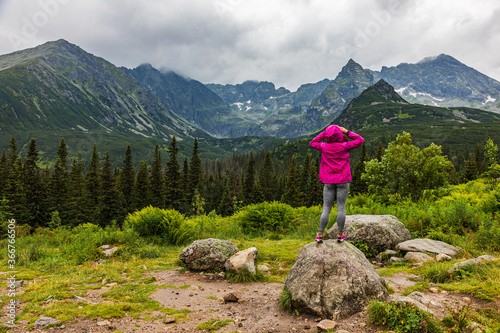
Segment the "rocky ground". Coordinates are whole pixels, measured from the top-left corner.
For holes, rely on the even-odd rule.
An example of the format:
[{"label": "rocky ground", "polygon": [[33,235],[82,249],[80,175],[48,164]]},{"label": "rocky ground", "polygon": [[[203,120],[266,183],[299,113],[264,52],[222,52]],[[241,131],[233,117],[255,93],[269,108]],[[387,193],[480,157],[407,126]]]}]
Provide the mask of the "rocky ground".
[{"label": "rocky ground", "polygon": [[[253,332],[257,333],[270,332],[316,332],[320,318],[308,315],[294,315],[281,310],[278,304],[278,299],[283,287],[282,283],[236,283],[219,278],[215,275],[173,271],[163,271],[149,274],[157,279],[155,283],[172,286],[158,291],[150,296],[164,306],[175,309],[189,309],[185,319],[178,319],[176,323],[173,316],[165,316],[161,313],[151,314],[162,318],[151,321],[129,318],[105,320],[80,319],[73,322],[69,322],[60,327],[45,329],[34,329],[30,332],[76,332],[81,333],[118,332],[204,332],[196,329],[197,325],[214,319],[221,320],[229,319],[233,321],[215,332]],[[428,309],[434,313],[437,318],[441,318],[448,313],[448,307],[457,308],[472,301],[473,307],[481,307],[482,303],[465,294],[452,294],[437,288],[431,288],[430,292],[424,294],[427,301]],[[352,333],[385,331],[380,327],[366,324],[367,318],[365,311],[356,315],[337,321],[336,330],[344,330]],[[390,287],[398,294],[407,287],[413,285],[415,276],[404,274],[399,274],[385,278]],[[93,302],[104,302],[100,295],[106,288],[98,290],[89,290],[86,299]],[[231,293],[241,296],[239,302],[224,302],[223,298]],[[26,332],[26,322],[13,327],[9,332]],[[188,285],[188,288],[175,288]],[[3,316],[2,323],[7,320]]]}]

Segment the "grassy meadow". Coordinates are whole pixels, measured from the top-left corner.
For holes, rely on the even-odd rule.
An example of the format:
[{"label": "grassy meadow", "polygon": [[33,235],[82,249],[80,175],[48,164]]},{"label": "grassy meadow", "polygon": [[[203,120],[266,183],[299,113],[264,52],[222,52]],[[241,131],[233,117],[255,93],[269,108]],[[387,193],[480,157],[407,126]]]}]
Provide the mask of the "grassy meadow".
[{"label": "grassy meadow", "polygon": [[[322,206],[293,208],[282,203],[272,202],[243,207],[231,217],[221,217],[212,212],[201,216],[185,217],[175,212],[166,213],[171,219],[166,221],[161,235],[148,235],[139,215],[129,216],[123,227],[111,226],[104,228],[91,224],[84,224],[74,228],[63,227],[31,230],[20,225],[16,228],[16,280],[30,281],[24,287],[24,293],[16,295],[23,307],[17,313],[16,321],[27,320],[32,324],[42,315],[53,317],[64,322],[80,317],[93,318],[118,318],[129,316],[136,318],[151,319],[153,311],[159,311],[183,321],[190,310],[176,310],[165,308],[147,296],[162,287],[148,273],[164,270],[185,269],[178,257],[183,248],[195,239],[214,238],[231,240],[240,250],[255,246],[259,251],[259,264],[265,264],[271,269],[269,274],[257,274],[261,281],[284,282],[301,248],[315,238]],[[426,237],[447,242],[465,250],[458,259],[448,262],[429,264],[416,268],[404,264],[378,270],[382,275],[389,276],[397,272],[409,272],[422,276],[417,285],[408,289],[407,293],[417,290],[427,290],[430,282],[437,283],[439,287],[450,292],[463,292],[492,304],[491,309],[473,310],[468,316],[488,328],[488,332],[500,332],[500,260],[477,267],[460,270],[452,275],[446,272],[455,262],[485,254],[500,257],[500,185],[482,180],[426,192],[419,202],[406,201],[395,196],[383,198],[366,195],[349,196],[346,214],[394,214],[410,231],[413,238]],[[106,285],[111,287],[101,296],[110,302],[97,304],[77,300],[79,296],[84,298],[88,289],[99,289]],[[119,245],[119,250],[108,260],[100,249],[101,245]],[[7,266],[8,251],[0,251],[1,272],[13,271]],[[331,212],[329,227],[335,223],[336,209]],[[4,294],[0,299],[3,306],[12,299]],[[1,240],[1,246],[7,250],[9,242],[8,238]],[[7,284],[5,279],[1,286],[6,290]]]}]

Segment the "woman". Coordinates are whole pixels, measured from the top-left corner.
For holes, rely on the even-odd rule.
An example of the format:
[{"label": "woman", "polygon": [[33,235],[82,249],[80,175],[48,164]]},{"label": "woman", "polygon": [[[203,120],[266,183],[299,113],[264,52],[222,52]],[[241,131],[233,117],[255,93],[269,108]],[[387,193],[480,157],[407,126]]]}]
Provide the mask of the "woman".
[{"label": "woman", "polygon": [[[324,184],[323,195],[324,204],[322,214],[320,218],[319,231],[316,237],[316,242],[323,243],[323,233],[329,221],[329,216],[335,198],[337,202],[337,220],[338,232],[337,239],[339,243],[347,238],[343,232],[345,221],[345,206],[347,198],[349,186],[349,182],[352,180],[350,166],[349,151],[362,145],[364,140],[361,136],[336,125],[332,125],[327,128],[310,142],[310,146],[322,152],[319,179]],[[348,141],[344,134],[348,137],[354,141]]]}]

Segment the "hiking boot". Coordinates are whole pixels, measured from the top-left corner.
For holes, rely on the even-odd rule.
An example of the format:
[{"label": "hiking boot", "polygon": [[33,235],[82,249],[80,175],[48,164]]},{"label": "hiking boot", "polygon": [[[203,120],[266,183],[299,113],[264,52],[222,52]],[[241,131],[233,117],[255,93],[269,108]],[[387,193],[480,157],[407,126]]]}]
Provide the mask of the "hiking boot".
[{"label": "hiking boot", "polygon": [[323,241],[323,233],[319,233],[318,231],[315,241],[318,243],[322,243]]},{"label": "hiking boot", "polygon": [[337,237],[337,241],[340,243],[344,241],[347,238],[344,233],[340,232],[341,233],[338,233]]}]

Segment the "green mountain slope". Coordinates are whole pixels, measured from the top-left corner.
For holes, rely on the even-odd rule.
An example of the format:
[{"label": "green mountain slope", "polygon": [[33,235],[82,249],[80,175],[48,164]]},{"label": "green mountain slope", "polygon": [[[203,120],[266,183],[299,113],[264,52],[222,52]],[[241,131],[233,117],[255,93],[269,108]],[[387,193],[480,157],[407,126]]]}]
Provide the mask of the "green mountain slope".
[{"label": "green mountain slope", "polygon": [[381,80],[374,85],[365,90],[361,95],[351,101],[342,114],[336,119],[335,123],[354,131],[358,132],[371,142],[386,142],[395,138],[397,134],[406,131],[411,133],[415,143],[424,146],[433,142],[437,144],[446,145],[454,149],[465,149],[466,146],[473,147],[478,143],[483,141],[485,137],[490,137],[495,140],[500,140],[500,118],[498,114],[476,109],[460,107],[443,108],[418,104],[410,104],[395,92],[393,87],[388,84],[383,80]]}]

